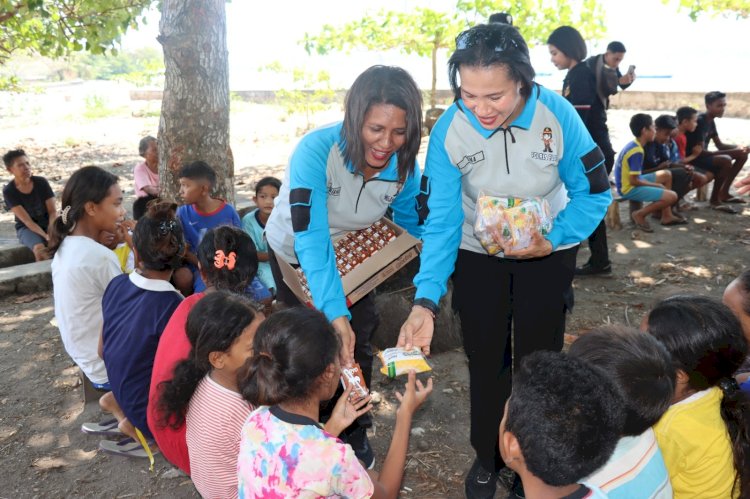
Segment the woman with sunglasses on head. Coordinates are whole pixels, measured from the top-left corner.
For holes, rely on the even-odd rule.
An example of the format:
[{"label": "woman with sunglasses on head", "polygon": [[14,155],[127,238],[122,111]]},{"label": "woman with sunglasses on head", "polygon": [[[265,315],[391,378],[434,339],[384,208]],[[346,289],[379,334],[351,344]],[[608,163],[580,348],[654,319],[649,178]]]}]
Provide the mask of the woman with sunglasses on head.
[{"label": "woman with sunglasses on head", "polygon": [[[562,350],[565,325],[565,312],[572,307],[572,283],[578,244],[596,228],[611,200],[603,155],[591,138],[573,107],[563,98],[535,83],[527,45],[517,29],[506,24],[478,25],[458,35],[455,50],[448,62],[449,78],[456,100],[440,117],[431,134],[418,204],[424,225],[420,271],[415,278],[416,292],[414,306],[401,330],[398,346],[416,346],[429,353],[437,305],[445,291],[448,278],[453,272],[453,307],[458,311],[462,325],[464,348],[470,362],[471,442],[477,457],[466,478],[466,497],[493,497],[499,472],[504,466],[497,448],[498,430],[504,404],[510,394],[512,364],[535,350]],[[533,229],[530,245],[523,249],[513,249],[497,236],[497,242],[502,251],[492,258],[474,234],[475,210],[480,191],[491,196],[522,199],[543,198],[549,203],[553,226],[545,236]]]},{"label": "woman with sunglasses on head", "polygon": [[[350,367],[353,361],[359,363],[366,386],[370,386],[373,358],[370,340],[380,321],[372,295],[368,295],[349,308],[337,269],[332,239],[347,231],[365,229],[383,217],[390,207],[395,222],[417,238],[421,235],[416,205],[421,173],[416,161],[421,139],[422,115],[422,97],[417,85],[407,72],[398,67],[374,66],[359,75],[346,95],[344,120],[312,131],[303,137],[292,153],[276,203],[265,229],[269,247],[269,261],[277,287],[277,299],[288,305],[298,305],[299,301],[284,283],[277,258],[304,270],[314,306],[325,314],[342,339],[341,366]],[[339,436],[352,446],[357,456],[369,469],[374,463],[374,456],[364,429],[372,424],[368,414],[361,417]],[[320,414],[325,419],[327,410]]]}]

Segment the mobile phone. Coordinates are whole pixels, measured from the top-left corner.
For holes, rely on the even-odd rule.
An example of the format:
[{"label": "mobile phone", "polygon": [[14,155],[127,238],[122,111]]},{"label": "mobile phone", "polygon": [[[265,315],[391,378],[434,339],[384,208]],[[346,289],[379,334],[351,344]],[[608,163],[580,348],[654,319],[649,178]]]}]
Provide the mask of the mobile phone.
[{"label": "mobile phone", "polygon": [[627,74],[631,74],[630,75],[634,74],[634,73],[636,66],[634,65],[630,65],[627,71]]}]

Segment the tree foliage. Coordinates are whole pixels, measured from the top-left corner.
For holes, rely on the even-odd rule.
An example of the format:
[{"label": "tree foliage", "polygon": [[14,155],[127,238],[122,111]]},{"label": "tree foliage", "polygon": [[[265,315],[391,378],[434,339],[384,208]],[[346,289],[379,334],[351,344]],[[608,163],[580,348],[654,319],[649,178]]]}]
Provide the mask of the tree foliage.
[{"label": "tree foliage", "polygon": [[336,93],[331,86],[331,81],[329,73],[325,71],[312,71],[299,67],[290,68],[284,67],[278,60],[259,69],[290,77],[291,85],[277,90],[275,100],[286,112],[288,117],[303,110],[306,118],[306,128],[301,132],[307,132],[313,127],[312,114],[326,109],[335,101]]},{"label": "tree foliage", "polygon": [[[430,106],[435,107],[436,76],[437,72],[436,64],[438,51],[453,48],[455,38],[462,30],[481,22],[485,22],[491,13],[504,10],[514,13],[515,23],[530,44],[544,43],[548,35],[555,27],[565,24],[576,26],[587,39],[598,39],[604,35],[604,8],[595,0],[581,0],[572,3],[566,0],[516,0],[500,8],[496,0],[458,0],[454,13],[439,12],[429,8],[417,8],[409,12],[386,11],[338,26],[326,24],[318,35],[305,34],[303,42],[308,53],[315,51],[321,55],[334,51],[348,51],[357,47],[373,50],[398,50],[407,54],[415,54],[421,57],[430,57],[432,64],[432,81],[430,97]],[[548,19],[555,19],[556,23],[550,23]]]},{"label": "tree foliage", "polygon": [[[747,19],[750,15],[750,0],[679,0],[679,5],[682,10],[687,10],[691,19],[695,21],[701,14],[733,16],[740,18]],[[665,4],[670,0],[663,0]]]},{"label": "tree foliage", "polygon": [[152,4],[155,0],[0,0],[0,65],[13,52],[19,50],[29,50],[44,56],[58,57],[77,51],[85,50],[95,54],[102,54],[108,51],[115,51],[113,46],[128,29],[136,27],[138,23],[145,23],[144,10]]}]

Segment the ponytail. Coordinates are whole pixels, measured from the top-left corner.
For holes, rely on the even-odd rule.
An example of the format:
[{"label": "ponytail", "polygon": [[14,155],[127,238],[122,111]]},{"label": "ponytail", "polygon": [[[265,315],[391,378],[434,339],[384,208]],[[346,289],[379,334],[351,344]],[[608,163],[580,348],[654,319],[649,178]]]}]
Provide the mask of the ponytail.
[{"label": "ponytail", "polygon": [[723,394],[721,405],[721,415],[726,425],[733,453],[734,466],[737,477],[732,492],[732,497],[750,497],[750,395],[740,390],[735,378],[724,378],[719,384]]},{"label": "ponytail", "polygon": [[240,295],[224,291],[217,291],[202,298],[189,313],[185,327],[186,333],[192,347],[189,357],[176,365],[172,379],[159,384],[158,408],[162,418],[156,423],[163,427],[169,426],[177,430],[184,424],[188,405],[199,383],[213,369],[208,356],[213,352],[226,352],[255,318],[256,311],[250,300]]},{"label": "ponytail", "polygon": [[174,429],[178,429],[184,425],[187,407],[199,383],[210,370],[211,366],[207,358],[201,363],[195,361],[196,354],[193,348],[188,359],[180,362],[174,367],[173,379],[160,383],[158,387],[159,393],[158,405],[161,416],[157,424],[162,428],[169,426]]},{"label": "ponytail", "polygon": [[294,307],[275,313],[260,325],[253,341],[253,356],[247,365],[247,370],[239,378],[240,391],[245,399],[255,406],[266,405],[275,405],[292,400],[303,400],[311,395],[316,383],[327,367],[335,362],[340,348],[340,339],[324,315],[315,310],[304,307]]},{"label": "ponytail", "polygon": [[286,381],[281,367],[269,354],[263,353],[256,353],[248,362],[244,386],[241,389],[243,397],[255,406],[265,405],[267,406],[276,405],[288,399],[289,387]]}]

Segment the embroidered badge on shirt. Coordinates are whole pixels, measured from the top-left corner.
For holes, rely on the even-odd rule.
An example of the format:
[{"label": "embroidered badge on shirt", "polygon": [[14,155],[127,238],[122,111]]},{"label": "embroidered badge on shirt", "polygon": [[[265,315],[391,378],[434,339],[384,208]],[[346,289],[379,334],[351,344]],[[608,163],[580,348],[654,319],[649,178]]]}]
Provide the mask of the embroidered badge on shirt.
[{"label": "embroidered badge on shirt", "polygon": [[485,157],[483,151],[480,151],[473,154],[464,156],[457,164],[459,169],[463,169],[471,164],[475,164],[479,162],[484,161]]},{"label": "embroidered badge on shirt", "polygon": [[543,148],[542,152],[531,151],[531,158],[537,160],[553,162],[558,161],[558,155],[554,153],[553,148],[555,145],[555,141],[553,138],[552,128],[546,126],[540,136]]}]

